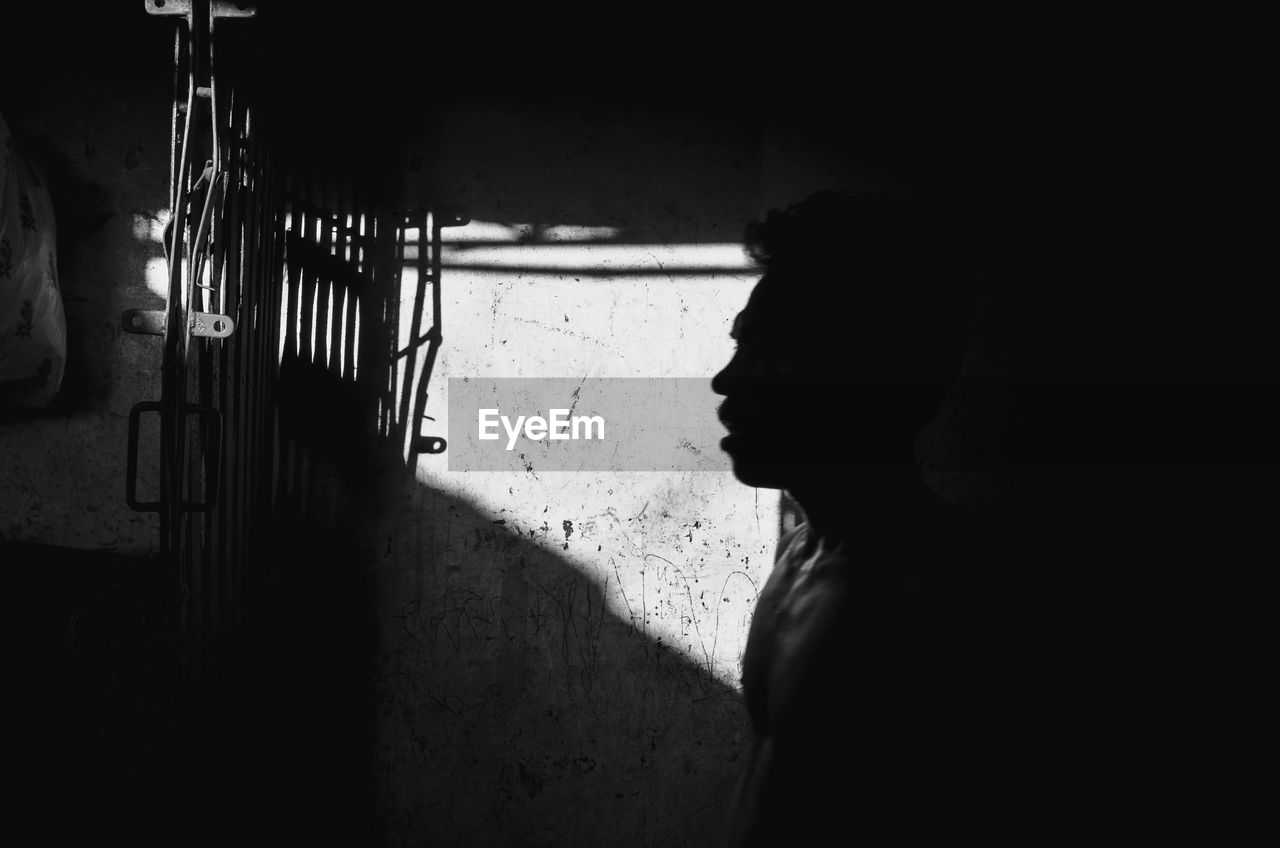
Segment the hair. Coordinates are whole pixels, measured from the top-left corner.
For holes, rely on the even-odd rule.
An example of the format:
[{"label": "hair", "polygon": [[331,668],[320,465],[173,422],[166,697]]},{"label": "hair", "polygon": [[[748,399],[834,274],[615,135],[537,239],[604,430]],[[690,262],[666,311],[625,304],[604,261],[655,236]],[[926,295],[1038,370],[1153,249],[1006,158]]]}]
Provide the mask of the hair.
[{"label": "hair", "polygon": [[798,203],[781,210],[771,210],[764,220],[750,223],[747,227],[745,240],[751,257],[766,267],[779,263],[803,261],[813,262],[832,257],[853,238],[866,243],[868,258],[883,259],[893,250],[890,241],[902,244],[909,228],[910,209],[903,198],[827,190],[816,193]]},{"label": "hair", "polygon": [[935,210],[905,198],[883,194],[857,194],[845,191],[821,191],[790,207],[769,212],[764,219],[747,225],[744,241],[748,254],[766,270],[762,288],[772,286],[766,300],[784,324],[781,333],[799,339],[827,331],[847,342],[853,322],[863,315],[867,319],[857,324],[859,335],[911,360],[904,368],[931,373],[955,375],[970,321],[972,292],[970,273],[960,251],[959,226],[949,227]]}]

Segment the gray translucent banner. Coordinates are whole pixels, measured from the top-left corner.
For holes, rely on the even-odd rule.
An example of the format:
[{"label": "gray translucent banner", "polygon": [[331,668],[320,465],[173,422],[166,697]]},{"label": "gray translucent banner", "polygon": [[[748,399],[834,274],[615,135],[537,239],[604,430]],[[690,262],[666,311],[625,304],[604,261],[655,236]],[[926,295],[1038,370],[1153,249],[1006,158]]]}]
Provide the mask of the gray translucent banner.
[{"label": "gray translucent banner", "polygon": [[718,443],[726,433],[715,412],[722,399],[711,391],[709,378],[513,378],[505,379],[449,378],[448,383],[448,470],[453,471],[730,471],[731,465]]}]

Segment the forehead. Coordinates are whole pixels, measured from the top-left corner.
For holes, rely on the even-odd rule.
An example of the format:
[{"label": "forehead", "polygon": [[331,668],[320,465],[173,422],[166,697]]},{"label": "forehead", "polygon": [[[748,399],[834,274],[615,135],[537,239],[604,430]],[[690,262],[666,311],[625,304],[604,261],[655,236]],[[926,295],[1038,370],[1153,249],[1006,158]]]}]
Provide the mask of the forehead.
[{"label": "forehead", "polygon": [[[741,340],[761,337],[767,334],[771,336],[801,331],[806,321],[804,315],[797,311],[796,304],[785,297],[782,284],[777,275],[771,273],[762,277],[753,290],[746,305],[734,318],[730,334],[734,339]],[[808,321],[815,323],[816,316],[810,315]]]}]

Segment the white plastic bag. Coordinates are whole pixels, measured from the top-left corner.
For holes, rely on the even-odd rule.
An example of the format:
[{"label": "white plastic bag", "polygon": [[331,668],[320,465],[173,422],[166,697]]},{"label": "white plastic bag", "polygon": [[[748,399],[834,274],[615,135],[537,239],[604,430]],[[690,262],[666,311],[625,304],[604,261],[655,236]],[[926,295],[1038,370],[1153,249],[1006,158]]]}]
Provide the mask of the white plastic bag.
[{"label": "white plastic bag", "polygon": [[66,361],[66,324],[57,278],[54,213],[47,185],[38,165],[23,154],[0,115],[0,403],[24,407],[45,407],[59,391]]}]

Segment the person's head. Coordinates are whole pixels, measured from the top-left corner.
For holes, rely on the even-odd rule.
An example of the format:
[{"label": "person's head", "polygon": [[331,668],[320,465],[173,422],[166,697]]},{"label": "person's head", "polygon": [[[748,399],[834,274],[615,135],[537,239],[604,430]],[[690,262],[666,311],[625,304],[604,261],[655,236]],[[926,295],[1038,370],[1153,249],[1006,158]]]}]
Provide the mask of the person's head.
[{"label": "person's head", "polygon": [[899,467],[913,462],[913,440],[935,412],[960,366],[968,320],[967,293],[960,267],[937,220],[903,200],[881,195],[821,192],[785,210],[772,212],[747,228],[746,247],[765,271],[733,326],[737,352],[712,381],[712,389],[726,398],[719,413],[730,433],[722,443],[740,480],[751,485],[790,489],[797,477],[875,467]]}]

